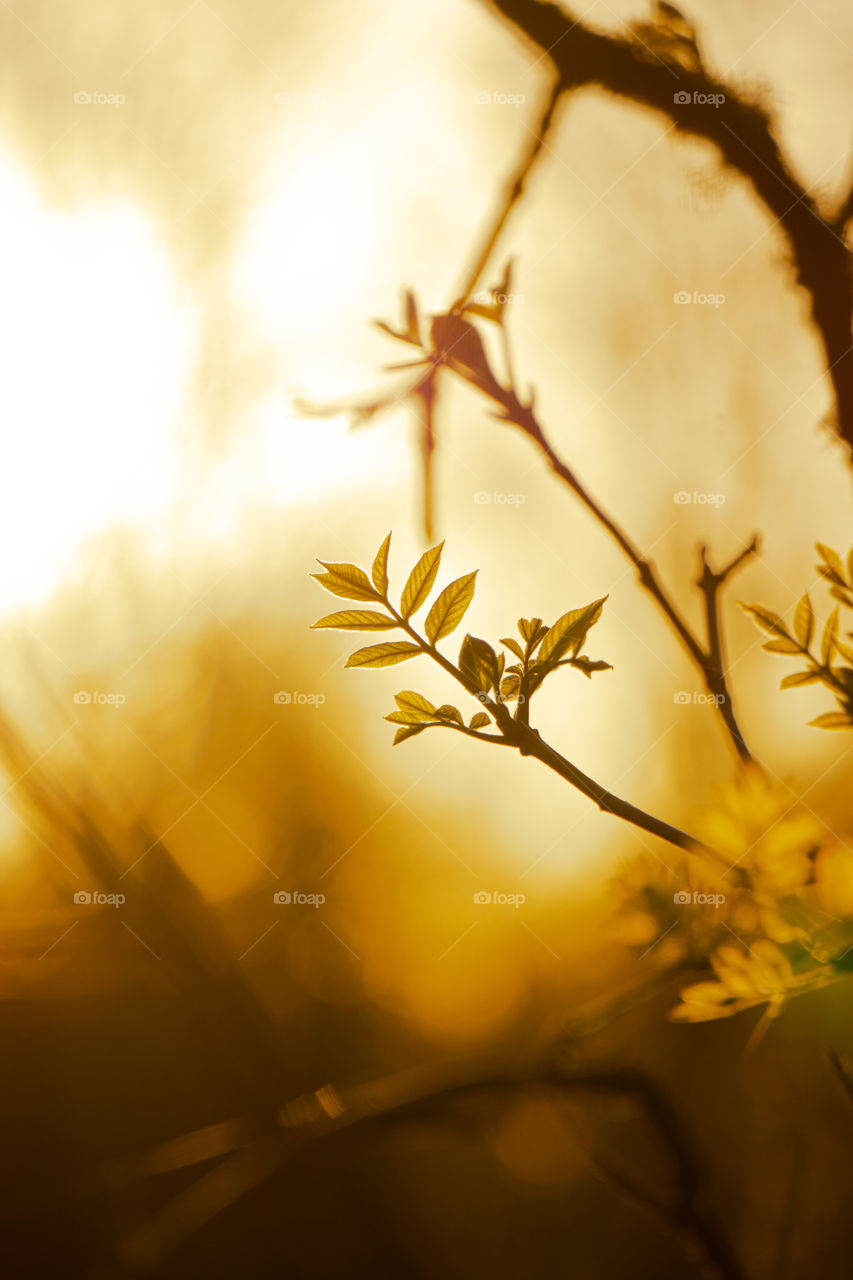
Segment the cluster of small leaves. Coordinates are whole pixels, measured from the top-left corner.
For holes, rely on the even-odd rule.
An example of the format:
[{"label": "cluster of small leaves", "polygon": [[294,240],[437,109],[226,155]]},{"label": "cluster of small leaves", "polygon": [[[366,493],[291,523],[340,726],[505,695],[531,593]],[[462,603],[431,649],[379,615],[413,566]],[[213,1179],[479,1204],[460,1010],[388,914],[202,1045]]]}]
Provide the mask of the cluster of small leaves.
[{"label": "cluster of small leaves", "polygon": [[[395,665],[424,653],[438,659],[482,704],[493,707],[495,702],[516,704],[515,718],[526,725],[530,699],[549,674],[568,665],[590,677],[594,672],[610,669],[610,664],[581,654],[588,633],[600,617],[606,597],[564,614],[551,627],[538,618],[518,620],[520,641],[510,637],[499,641],[505,651],[498,652],[488,641],[467,633],[463,639],[456,667],[438,653],[437,644],[458,628],[474,596],[476,571],[460,576],[439,592],[428,611],[424,623],[425,640],[414,628],[410,619],[427,603],[439,570],[443,542],[424,552],[410,572],[397,609],[389,600],[388,558],[391,539],[390,532],[375,556],[370,575],[356,564],[319,561],[325,572],[312,575],[327,591],[348,601],[369,602],[383,609],[344,609],[315,621],[313,628],[355,631],[401,630],[408,638],[377,643],[358,650],[347,659],[346,667],[379,668]],[[398,707],[385,719],[398,726],[394,745],[431,727],[448,727],[488,741],[502,741],[497,735],[481,733],[492,721],[482,709],[467,723],[457,707],[447,704],[437,707],[419,692],[404,691],[394,696]],[[514,660],[507,666],[507,652]]]},{"label": "cluster of small leaves", "polygon": [[681,1001],[669,1014],[674,1021],[693,1022],[719,1019],[762,1005],[774,1017],[793,996],[825,986],[849,971],[853,954],[853,850],[829,834],[809,811],[793,802],[790,789],[753,764],[743,767],[735,780],[717,784],[712,803],[694,815],[692,826],[699,842],[692,851],[667,866],[645,854],[623,868],[614,886],[618,907],[614,923],[618,938],[646,954],[653,945],[658,964],[682,964],[686,971],[709,970],[708,978],[682,988]]},{"label": "cluster of small leaves", "polygon": [[[790,631],[781,617],[763,606],[755,605],[742,605],[762,630],[771,637],[762,645],[766,651],[806,659],[806,667],[783,678],[780,687],[786,689],[817,683],[823,684],[833,692],[841,710],[821,714],[810,722],[812,726],[827,729],[853,729],[853,647],[840,637],[839,617],[841,606],[853,610],[853,549],[848,554],[845,565],[838,553],[818,542],[817,549],[821,559],[816,568],[820,576],[830,584],[830,595],[838,602],[824,625],[818,650],[813,653],[812,646],[817,630],[814,612],[808,593],[798,602]],[[853,638],[853,632],[846,631],[847,640]]]}]

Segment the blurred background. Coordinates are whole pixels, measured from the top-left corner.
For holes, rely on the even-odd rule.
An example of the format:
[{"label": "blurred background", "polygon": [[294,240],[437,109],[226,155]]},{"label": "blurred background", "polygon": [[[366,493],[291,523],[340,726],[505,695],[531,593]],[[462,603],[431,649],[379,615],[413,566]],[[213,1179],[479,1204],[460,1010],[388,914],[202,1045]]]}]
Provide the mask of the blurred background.
[{"label": "blurred background", "polygon": [[[302,418],[293,403],[372,395],[400,350],[368,322],[396,318],[401,284],[413,286],[427,312],[444,308],[543,101],[546,66],[475,0],[317,0],[309,6],[228,0],[82,0],[74,9],[32,0],[0,9],[0,228],[3,422],[0,690],[3,1100],[12,1274],[79,1276],[554,1276],[672,1276],[697,1274],[675,1239],[597,1173],[588,1153],[603,1141],[655,1178],[659,1154],[630,1108],[514,1100],[468,1130],[418,1123],[309,1148],[268,1177],[252,1165],[213,1178],[214,1164],[139,1173],[152,1150],[193,1130],[277,1108],[298,1094],[474,1053],[490,1063],[526,1054],[560,1024],[667,969],[664,952],[636,961],[611,927],[613,872],[654,842],[606,817],[538,764],[448,735],[425,735],[395,751],[383,716],[404,686],[442,702],[451,696],[440,671],[343,672],[347,638],[307,629],[331,604],[308,578],[316,558],[367,563],[392,528],[391,584],[400,584],[423,547],[416,426],[406,406],[355,432],[346,417]],[[496,280],[509,253],[517,264],[509,319],[520,385],[535,384],[540,415],[557,447],[655,563],[694,623],[699,543],[724,563],[759,530],[763,549],[732,589],[726,619],[732,687],[751,745],[837,834],[849,834],[850,751],[845,738],[802,727],[827,704],[819,688],[778,696],[779,669],[734,597],[787,613],[815,579],[813,541],[848,549],[850,471],[828,427],[830,390],[778,228],[706,145],[675,138],[668,122],[597,92],[567,103],[486,275]],[[565,673],[538,712],[541,733],[604,786],[680,825],[732,770],[730,751],[684,656],[614,546],[549,475],[531,447],[460,385],[442,396],[435,467],[437,536],[447,540],[442,580],[479,568],[477,597],[465,623],[478,635],[510,635],[518,615],[552,617],[610,593],[588,651],[615,668],[589,682]],[[853,1118],[824,1057],[851,1039],[842,995],[826,991],[801,1002],[747,1061],[748,1026],[671,1027],[667,990],[604,1028],[584,1054],[657,1072],[698,1131],[714,1192],[750,1276],[845,1275],[844,1182],[826,1172],[843,1158]],[[829,202],[851,179],[853,13],[839,0],[792,4],[698,0],[691,9],[708,66],[770,107],[801,181]],[[575,13],[607,31],[648,16],[639,4],[600,0]],[[523,895],[523,905],[477,906],[477,892]],[[723,298],[715,305],[675,303],[680,291]]]}]

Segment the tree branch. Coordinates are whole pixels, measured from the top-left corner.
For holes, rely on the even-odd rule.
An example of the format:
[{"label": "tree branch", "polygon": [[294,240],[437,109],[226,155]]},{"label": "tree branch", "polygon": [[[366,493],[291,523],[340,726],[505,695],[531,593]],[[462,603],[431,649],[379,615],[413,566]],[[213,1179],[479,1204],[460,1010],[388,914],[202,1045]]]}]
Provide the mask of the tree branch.
[{"label": "tree branch", "polygon": [[[673,60],[649,60],[642,46],[627,38],[593,31],[570,13],[541,0],[484,0],[540,51],[556,71],[563,92],[591,84],[665,114],[680,132],[709,141],[728,165],[744,177],[788,240],[797,281],[809,294],[812,318],[819,335],[836,402],[838,434],[849,449],[853,446],[853,279],[849,250],[839,231],[853,209],[853,191],[836,217],[824,217],[814,199],[794,175],[775,138],[772,119],[762,106],[735,92],[730,85],[713,77],[704,68],[688,69]],[[707,105],[712,94],[717,106]]]}]

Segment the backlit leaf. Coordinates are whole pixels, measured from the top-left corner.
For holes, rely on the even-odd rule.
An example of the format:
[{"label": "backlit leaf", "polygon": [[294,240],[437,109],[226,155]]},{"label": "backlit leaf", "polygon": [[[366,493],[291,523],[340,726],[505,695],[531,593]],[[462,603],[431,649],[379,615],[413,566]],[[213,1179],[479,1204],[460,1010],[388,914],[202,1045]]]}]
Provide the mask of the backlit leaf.
[{"label": "backlit leaf", "polygon": [[481,692],[487,692],[499,682],[499,672],[497,656],[492,648],[486,641],[474,636],[466,635],[460,650],[459,661],[460,670]]},{"label": "backlit leaf", "polygon": [[811,671],[803,671],[791,674],[783,678],[779,685],[781,689],[793,688],[808,685],[813,683],[820,682],[822,678],[819,672]]},{"label": "backlit leaf", "polygon": [[392,629],[398,625],[394,620],[379,612],[363,610],[345,610],[328,615],[312,624],[312,629],[335,629],[356,631],[361,630],[379,630]]},{"label": "backlit leaf", "polygon": [[853,719],[847,713],[841,712],[829,712],[821,715],[809,722],[811,726],[826,729],[848,729],[853,728]]},{"label": "backlit leaf", "polygon": [[458,625],[465,613],[473,597],[477,570],[469,574],[459,578],[447,586],[436,599],[425,620],[425,632],[432,644],[451,633]]},{"label": "backlit leaf", "polygon": [[491,722],[489,716],[485,713],[481,712],[475,714],[472,718],[469,724],[469,728],[473,729],[477,729],[489,726]]},{"label": "backlit leaf", "polygon": [[429,726],[426,724],[413,724],[400,727],[396,732],[393,741],[393,745],[397,745],[409,738],[421,732]]},{"label": "backlit leaf", "polygon": [[401,613],[406,620],[425,602],[432,588],[438,569],[444,543],[442,542],[424,553],[412,570],[403,590],[401,601]]},{"label": "backlit leaf", "polygon": [[806,593],[799,602],[796,609],[794,619],[794,634],[802,649],[807,650],[810,644],[814,627],[814,615],[809,597]]},{"label": "backlit leaf", "polygon": [[538,618],[530,619],[521,618],[518,622],[519,631],[525,642],[529,643],[538,630],[542,625],[542,619]]},{"label": "backlit leaf", "polygon": [[396,664],[418,655],[423,651],[416,645],[404,641],[402,642],[389,642],[364,648],[357,651],[347,659],[346,667],[382,668]]},{"label": "backlit leaf", "polygon": [[438,708],[436,714],[439,719],[447,721],[452,721],[460,726],[464,725],[463,717],[457,708],[449,704],[444,704]]},{"label": "backlit leaf", "polygon": [[[580,656],[566,660],[565,665],[570,665],[581,671],[590,679],[594,672],[613,669],[612,665],[602,660],[591,660],[583,656]],[[557,665],[564,665],[562,662]]]},{"label": "backlit leaf", "polygon": [[413,714],[418,714],[422,720],[427,720],[435,717],[436,709],[424,696],[414,691],[403,691],[395,695],[395,700],[399,709]]},{"label": "backlit leaf", "polygon": [[584,641],[589,630],[598,620],[607,597],[604,597],[582,608],[569,611],[556,621],[543,638],[538,654],[538,660],[543,663],[553,663],[570,649],[575,657]]},{"label": "backlit leaf", "polygon": [[815,547],[825,562],[825,566],[818,565],[817,568],[821,575],[844,586],[844,567],[838,553],[824,544],[817,542]]},{"label": "backlit leaf", "polygon": [[524,653],[521,647],[515,639],[511,638],[501,638],[500,643],[509,650],[522,661],[524,660]]},{"label": "backlit leaf", "polygon": [[375,587],[382,596],[386,596],[389,586],[387,568],[391,536],[390,531],[376,555],[372,568],[371,576]]},{"label": "backlit leaf", "polygon": [[778,615],[760,605],[749,605],[739,601],[742,608],[751,615],[756,623],[765,631],[775,636],[788,637],[788,632],[782,618]]},{"label": "backlit leaf", "polygon": [[777,637],[764,643],[762,647],[765,651],[775,653],[790,655],[797,655],[801,653],[800,647],[796,641],[789,637]]},{"label": "backlit leaf", "polygon": [[348,563],[329,563],[320,561],[326,573],[310,575],[331,593],[344,599],[376,601],[379,597],[363,569]]},{"label": "backlit leaf", "polygon": [[830,664],[836,645],[839,616],[839,609],[837,605],[833,610],[825,626],[821,644],[821,660],[824,665]]}]

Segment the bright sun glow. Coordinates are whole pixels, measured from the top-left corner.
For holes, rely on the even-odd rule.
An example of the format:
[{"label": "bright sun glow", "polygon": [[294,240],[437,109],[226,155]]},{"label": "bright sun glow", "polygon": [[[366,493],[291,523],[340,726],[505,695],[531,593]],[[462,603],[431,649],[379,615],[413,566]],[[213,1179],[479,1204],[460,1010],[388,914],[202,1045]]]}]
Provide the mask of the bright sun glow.
[{"label": "bright sun glow", "polygon": [[179,298],[167,258],[150,223],[130,205],[114,203],[61,212],[45,206],[31,182],[8,164],[0,168],[0,256],[4,286],[0,308],[0,341],[5,356],[1,396],[5,430],[0,529],[7,552],[0,565],[0,609],[43,599],[68,572],[87,536],[112,524],[150,520],[172,499],[177,478],[178,434],[185,387],[193,364],[190,307]]}]

